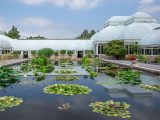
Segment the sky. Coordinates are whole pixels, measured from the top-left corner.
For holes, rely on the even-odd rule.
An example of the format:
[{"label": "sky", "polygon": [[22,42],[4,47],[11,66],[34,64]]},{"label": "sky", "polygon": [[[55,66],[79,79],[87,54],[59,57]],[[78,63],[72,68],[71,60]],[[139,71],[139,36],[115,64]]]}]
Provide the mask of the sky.
[{"label": "sky", "polygon": [[22,39],[31,36],[35,36],[39,35],[43,36],[47,38],[73,38],[77,36],[85,29],[91,30],[93,29],[97,31],[102,28],[106,20],[113,16],[128,16],[133,14],[138,11],[146,12],[150,14],[154,17],[160,22],[160,0],[0,0],[0,31],[9,31],[13,25],[17,27],[20,32]]}]

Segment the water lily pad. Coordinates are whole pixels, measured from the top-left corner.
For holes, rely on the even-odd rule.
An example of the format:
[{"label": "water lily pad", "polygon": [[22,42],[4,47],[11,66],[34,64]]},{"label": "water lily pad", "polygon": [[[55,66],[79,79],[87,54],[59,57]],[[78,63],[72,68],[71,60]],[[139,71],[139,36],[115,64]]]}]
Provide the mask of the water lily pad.
[{"label": "water lily pad", "polygon": [[18,106],[24,101],[20,98],[18,98],[11,96],[3,96],[5,97],[0,97],[0,111],[4,111],[8,108],[12,108],[13,107]]},{"label": "water lily pad", "polygon": [[55,85],[50,85],[47,87],[45,87],[43,91],[46,93],[51,94],[59,94],[68,96],[75,95],[85,94],[89,94],[92,90],[86,86],[82,86],[77,84],[53,84]]},{"label": "water lily pad", "polygon": [[104,102],[98,102],[92,103],[88,106],[91,106],[93,110],[93,112],[99,113],[107,116],[117,117],[126,118],[130,118],[131,116],[131,114],[128,109],[129,109],[131,105],[128,104],[124,102],[115,102],[112,100]]},{"label": "water lily pad", "polygon": [[66,110],[70,108],[71,107],[70,103],[64,103],[66,104],[62,104],[62,106],[60,106],[59,105],[58,110]]},{"label": "water lily pad", "polygon": [[69,81],[79,80],[79,77],[75,76],[57,76],[53,79],[55,80],[60,81],[70,82]]}]

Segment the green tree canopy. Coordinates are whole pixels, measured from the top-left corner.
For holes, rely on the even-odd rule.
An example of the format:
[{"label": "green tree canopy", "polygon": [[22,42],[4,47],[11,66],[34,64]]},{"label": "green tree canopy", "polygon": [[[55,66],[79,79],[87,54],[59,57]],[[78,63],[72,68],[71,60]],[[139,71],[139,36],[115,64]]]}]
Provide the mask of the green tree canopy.
[{"label": "green tree canopy", "polygon": [[124,46],[124,41],[120,40],[114,40],[106,44],[105,45],[105,54],[107,55],[116,57],[118,60],[120,57],[124,57],[126,54],[126,48],[124,47],[125,45]]},{"label": "green tree canopy", "polygon": [[38,35],[39,36],[31,37],[33,36],[27,37],[27,39],[32,40],[36,40],[43,39],[47,39],[45,37]]},{"label": "green tree canopy", "polygon": [[95,30],[91,30],[90,33],[88,30],[84,30],[76,39],[89,39],[96,33]]},{"label": "green tree canopy", "polygon": [[13,39],[20,39],[21,36],[20,35],[18,30],[14,25],[12,28],[8,33],[6,31],[5,35]]}]

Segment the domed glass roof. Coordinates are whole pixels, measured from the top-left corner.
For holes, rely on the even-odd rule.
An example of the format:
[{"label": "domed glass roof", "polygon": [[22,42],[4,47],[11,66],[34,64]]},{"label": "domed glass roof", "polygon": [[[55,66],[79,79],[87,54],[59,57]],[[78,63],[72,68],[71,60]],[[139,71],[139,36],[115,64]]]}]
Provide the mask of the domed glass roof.
[{"label": "domed glass roof", "polygon": [[133,23],[125,27],[124,31],[121,37],[123,40],[141,40],[144,36],[144,35],[152,30],[156,27],[159,27],[160,25],[160,24],[152,23]]},{"label": "domed glass roof", "polygon": [[0,34],[0,48],[12,48],[11,42],[9,41],[12,39],[4,35]]},{"label": "domed glass roof", "polygon": [[126,26],[120,25],[118,26],[109,26],[105,28],[104,28],[93,37],[94,40],[92,41],[97,42],[105,42],[103,41],[108,42],[112,40],[120,40],[120,38],[121,40],[120,35],[123,31],[125,27]]},{"label": "domed glass roof", "polygon": [[143,38],[140,42],[139,44],[142,45],[147,45],[145,46],[150,45],[154,45],[158,46],[156,45],[160,46],[160,27],[151,31],[143,37]]},{"label": "domed glass roof", "polygon": [[130,16],[133,17],[140,17],[153,18],[152,16],[144,12],[137,12],[134,14]]}]

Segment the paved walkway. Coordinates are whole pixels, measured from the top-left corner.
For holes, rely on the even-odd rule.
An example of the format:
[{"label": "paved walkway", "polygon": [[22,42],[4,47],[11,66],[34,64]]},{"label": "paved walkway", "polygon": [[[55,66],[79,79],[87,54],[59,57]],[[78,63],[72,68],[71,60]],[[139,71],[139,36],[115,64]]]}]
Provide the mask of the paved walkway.
[{"label": "paved walkway", "polygon": [[28,61],[30,59],[14,59],[12,60],[0,61],[0,66],[10,66],[22,63]]},{"label": "paved walkway", "polygon": [[129,67],[140,70],[149,72],[154,73],[160,74],[160,65],[147,64],[143,63],[139,63],[132,65],[131,61],[121,60],[111,60],[103,58],[100,59],[104,62],[113,63],[115,64],[124,66]]}]

